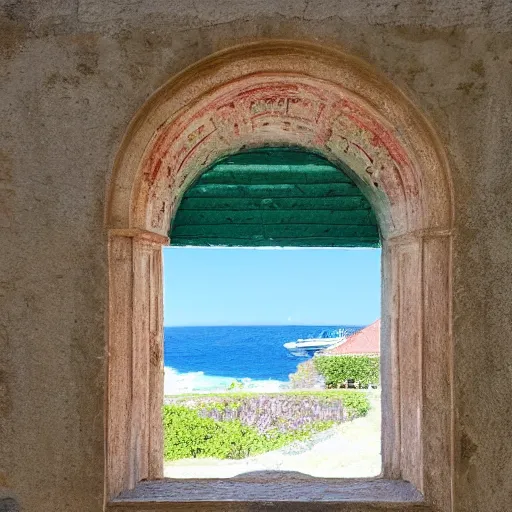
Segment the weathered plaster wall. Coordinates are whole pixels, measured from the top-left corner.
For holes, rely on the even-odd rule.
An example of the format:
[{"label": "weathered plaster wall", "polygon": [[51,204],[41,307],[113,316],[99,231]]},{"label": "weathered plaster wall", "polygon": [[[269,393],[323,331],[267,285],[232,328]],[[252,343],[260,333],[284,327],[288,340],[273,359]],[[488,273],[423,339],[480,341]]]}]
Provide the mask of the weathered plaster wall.
[{"label": "weathered plaster wall", "polygon": [[512,500],[512,307],[512,224],[511,220],[512,122],[512,5],[508,0],[484,1],[315,1],[148,1],[50,0],[45,2],[0,0],[0,143],[0,496],[14,496],[28,512],[41,510],[99,512],[103,501],[104,357],[106,262],[106,240],[103,228],[106,183],[120,139],[132,116],[145,99],[172,75],[202,57],[233,44],[263,38],[309,39],[336,45],[363,58],[385,73],[419,105],[435,124],[451,159],[455,194],[456,236],[454,251],[454,306],[456,437],[457,474],[455,492],[457,512],[503,512]]}]

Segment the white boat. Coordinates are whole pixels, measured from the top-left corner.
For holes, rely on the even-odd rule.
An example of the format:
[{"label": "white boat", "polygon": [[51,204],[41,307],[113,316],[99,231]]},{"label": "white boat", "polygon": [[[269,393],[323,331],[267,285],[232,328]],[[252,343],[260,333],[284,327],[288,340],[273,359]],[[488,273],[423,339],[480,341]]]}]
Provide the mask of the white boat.
[{"label": "white boat", "polygon": [[333,331],[322,331],[317,338],[299,339],[294,342],[287,342],[282,346],[298,356],[308,352],[315,352],[343,342],[347,337],[341,328]]}]

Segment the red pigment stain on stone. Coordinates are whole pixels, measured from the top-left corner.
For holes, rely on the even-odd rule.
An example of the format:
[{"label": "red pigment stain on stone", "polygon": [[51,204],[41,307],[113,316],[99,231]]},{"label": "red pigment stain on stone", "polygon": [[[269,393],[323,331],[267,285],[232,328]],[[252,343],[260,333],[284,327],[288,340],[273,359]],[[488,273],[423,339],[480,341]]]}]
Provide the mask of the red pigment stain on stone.
[{"label": "red pigment stain on stone", "polygon": [[352,102],[344,99],[342,103],[344,109],[349,111],[345,116],[355,123],[359,128],[372,134],[371,143],[374,147],[381,147],[385,149],[396,163],[401,166],[410,165],[409,159],[407,157],[401,146],[393,135],[376,120],[374,118],[368,117],[368,113]]},{"label": "red pigment stain on stone", "polygon": [[207,135],[202,139],[199,141],[191,148],[190,149],[176,169],[176,173],[174,174],[178,174],[178,173],[191,157],[194,152],[195,152],[197,148],[209,139],[213,133],[212,131],[211,133]]},{"label": "red pigment stain on stone", "polygon": [[154,181],[159,173],[162,163],[162,158],[158,158],[158,159],[154,164],[152,168],[151,179],[152,183]]},{"label": "red pigment stain on stone", "polygon": [[[171,159],[172,164],[168,169],[168,175],[177,174],[192,157],[194,152],[202,145],[208,142],[218,128],[214,122],[217,118],[224,124],[231,124],[233,136],[237,138],[241,134],[240,123],[247,123],[250,127],[256,119],[266,116],[275,124],[278,119],[282,120],[282,130],[293,130],[292,121],[308,124],[308,130],[316,131],[315,143],[324,141],[329,128],[318,121],[326,106],[323,102],[330,104],[333,111],[348,119],[368,135],[369,142],[376,148],[384,148],[398,167],[409,166],[409,161],[400,144],[391,133],[360,106],[346,99],[337,102],[333,94],[329,100],[324,91],[308,84],[298,84],[283,82],[278,82],[252,87],[242,91],[238,90],[245,79],[241,79],[239,85],[236,80],[227,86],[228,90],[213,101],[199,109],[191,117],[182,116],[166,127],[154,144],[147,162],[146,175],[151,185],[158,177],[163,161]],[[187,134],[186,129],[197,121],[208,118],[214,127],[210,133],[204,134],[206,128],[204,124],[197,129]],[[350,140],[367,158],[373,165],[373,157],[357,142]],[[298,105],[298,110],[293,115],[288,112],[290,105]],[[307,114],[312,114],[308,119]]]},{"label": "red pigment stain on stone", "polygon": [[351,144],[359,149],[367,158],[370,162],[372,165],[374,161],[373,158],[367,153],[369,152],[365,151],[363,147],[356,143],[352,141],[350,141]]},{"label": "red pigment stain on stone", "polygon": [[165,132],[160,134],[153,146],[145,167],[144,174],[147,178],[150,183],[152,184],[156,178],[159,172],[165,152],[166,145],[165,145]]}]

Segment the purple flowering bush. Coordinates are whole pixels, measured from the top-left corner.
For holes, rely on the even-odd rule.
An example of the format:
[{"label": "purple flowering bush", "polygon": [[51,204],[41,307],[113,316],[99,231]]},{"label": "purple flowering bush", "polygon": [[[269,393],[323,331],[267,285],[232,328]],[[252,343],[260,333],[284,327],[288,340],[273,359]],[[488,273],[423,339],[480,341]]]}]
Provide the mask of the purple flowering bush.
[{"label": "purple flowering bush", "polygon": [[369,408],[369,402],[365,393],[359,391],[339,390],[289,392],[275,393],[253,393],[233,392],[210,395],[184,395],[166,398],[164,409],[165,459],[176,459],[193,457],[241,458],[276,449],[298,440],[307,440],[315,433],[329,428],[334,425],[366,414]]}]

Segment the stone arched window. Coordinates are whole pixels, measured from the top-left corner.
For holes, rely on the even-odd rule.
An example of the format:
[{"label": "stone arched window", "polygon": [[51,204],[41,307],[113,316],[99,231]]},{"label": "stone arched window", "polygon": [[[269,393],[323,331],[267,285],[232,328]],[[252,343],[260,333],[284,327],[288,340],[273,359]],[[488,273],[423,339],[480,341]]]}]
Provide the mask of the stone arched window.
[{"label": "stone arched window", "polygon": [[[389,510],[451,510],[452,452],[451,246],[452,208],[451,185],[446,158],[429,123],[397,88],[361,61],[334,50],[310,44],[276,41],[247,45],[223,51],[192,66],[163,86],[140,110],[130,125],[118,154],[110,187],[107,217],[109,240],[109,358],[106,448],[106,497],[109,501],[143,481],[156,479],[162,476],[162,438],[160,412],[162,401],[162,283],[161,246],[168,243],[167,231],[184,192],[213,161],[246,148],[292,146],[310,150],[350,170],[351,177],[369,199],[378,218],[383,243],[383,284],[382,288],[383,478],[362,484],[353,492],[342,482],[329,484],[331,502],[387,503]],[[112,502],[116,508],[152,493],[147,485],[141,493]],[[238,501],[250,501],[251,492],[244,491]],[[160,483],[159,500],[166,500]]]}]

